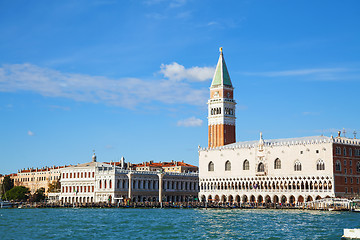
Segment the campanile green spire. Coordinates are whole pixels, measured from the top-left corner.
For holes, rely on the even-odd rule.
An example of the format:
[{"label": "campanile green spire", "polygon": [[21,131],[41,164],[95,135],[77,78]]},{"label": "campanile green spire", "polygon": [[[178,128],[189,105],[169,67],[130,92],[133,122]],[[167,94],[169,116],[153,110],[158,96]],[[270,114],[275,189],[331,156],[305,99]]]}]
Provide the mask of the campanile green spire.
[{"label": "campanile green spire", "polygon": [[215,72],[214,76],[212,81],[211,88],[215,87],[222,86],[232,87],[232,85],[228,71],[226,65],[225,61],[223,56],[222,47],[220,47],[220,55]]}]

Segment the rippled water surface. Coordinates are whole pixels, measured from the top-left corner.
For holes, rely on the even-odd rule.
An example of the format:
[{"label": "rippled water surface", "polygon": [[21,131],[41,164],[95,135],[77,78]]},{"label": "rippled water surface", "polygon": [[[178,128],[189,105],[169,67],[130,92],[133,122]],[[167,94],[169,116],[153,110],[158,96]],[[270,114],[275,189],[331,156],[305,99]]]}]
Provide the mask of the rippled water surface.
[{"label": "rippled water surface", "polygon": [[360,213],[340,212],[326,212],[291,210],[249,210],[233,209],[229,210],[221,209],[99,209],[0,209],[0,239],[127,239],[263,239],[340,239],[344,228],[360,228]]}]

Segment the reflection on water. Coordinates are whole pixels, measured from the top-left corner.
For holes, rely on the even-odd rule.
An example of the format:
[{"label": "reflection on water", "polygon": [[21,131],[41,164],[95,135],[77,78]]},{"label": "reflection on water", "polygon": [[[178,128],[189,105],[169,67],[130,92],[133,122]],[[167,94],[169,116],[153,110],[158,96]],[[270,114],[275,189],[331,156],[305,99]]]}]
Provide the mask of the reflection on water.
[{"label": "reflection on water", "polygon": [[360,227],[360,214],[345,212],[331,212],[288,210],[252,210],[230,209],[0,209],[0,239],[100,239],[121,239],[125,238],[132,239],[192,239],[196,238],[201,239],[339,239],[343,232],[343,228],[351,228]]}]

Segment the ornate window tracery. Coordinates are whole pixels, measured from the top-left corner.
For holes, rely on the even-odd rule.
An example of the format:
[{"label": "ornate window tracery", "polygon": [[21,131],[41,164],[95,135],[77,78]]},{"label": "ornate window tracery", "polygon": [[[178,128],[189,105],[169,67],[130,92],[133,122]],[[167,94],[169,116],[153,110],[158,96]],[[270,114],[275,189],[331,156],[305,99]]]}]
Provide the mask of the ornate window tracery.
[{"label": "ornate window tracery", "polygon": [[246,159],[243,163],[243,170],[249,170],[249,161]]},{"label": "ornate window tracery", "polygon": [[276,160],[275,158],[274,165],[274,169],[281,169],[281,161],[278,157]]},{"label": "ornate window tracery", "polygon": [[325,164],[323,160],[321,159],[320,158],[317,162],[316,167],[317,165],[317,170],[325,170]]},{"label": "ornate window tracery", "polygon": [[294,165],[294,171],[301,171],[302,170],[302,166],[300,162],[298,161],[296,161]]},{"label": "ornate window tracery", "polygon": [[258,172],[264,172],[265,171],[264,166],[264,165],[262,162],[258,164],[258,170],[257,168]]}]

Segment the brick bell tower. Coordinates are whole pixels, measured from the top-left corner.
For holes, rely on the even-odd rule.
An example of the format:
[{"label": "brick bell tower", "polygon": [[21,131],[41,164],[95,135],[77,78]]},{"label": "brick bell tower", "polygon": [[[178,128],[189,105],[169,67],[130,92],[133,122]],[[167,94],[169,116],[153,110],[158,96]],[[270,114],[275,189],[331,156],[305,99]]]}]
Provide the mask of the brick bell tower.
[{"label": "brick bell tower", "polygon": [[210,89],[210,98],[208,101],[208,147],[211,148],[217,147],[237,142],[236,141],[235,130],[235,107],[236,103],[233,97],[233,88],[223,55],[222,48],[220,48],[220,55],[215,72]]}]

